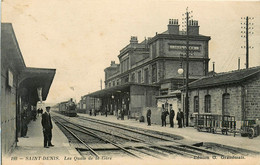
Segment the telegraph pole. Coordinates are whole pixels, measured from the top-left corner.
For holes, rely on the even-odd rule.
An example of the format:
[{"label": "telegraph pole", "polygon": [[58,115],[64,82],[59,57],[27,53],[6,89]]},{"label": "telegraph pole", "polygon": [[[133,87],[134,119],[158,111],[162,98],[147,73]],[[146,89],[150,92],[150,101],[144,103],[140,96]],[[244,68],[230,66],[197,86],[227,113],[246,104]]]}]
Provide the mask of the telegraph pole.
[{"label": "telegraph pole", "polygon": [[186,90],[185,105],[185,112],[186,122],[186,126],[188,126],[189,111],[188,102],[188,90],[189,74],[189,14],[188,9],[187,7],[186,14]]},{"label": "telegraph pole", "polygon": [[[241,48],[245,48],[246,50],[246,69],[250,68],[249,67],[249,48],[253,48],[254,47],[250,47],[249,44],[249,34],[253,34],[253,26],[250,26],[254,24],[253,23],[249,23],[250,18],[252,21],[254,18],[255,17],[250,17],[246,16],[248,17],[241,17],[241,19],[245,19],[245,23],[241,23],[241,29],[244,29],[240,32],[242,33],[241,37],[244,38],[246,38],[246,46],[241,46]],[[245,28],[245,32],[244,30]]]},{"label": "telegraph pole", "polygon": [[248,44],[249,46],[248,39],[248,17],[246,17],[246,69],[248,69],[249,65],[249,51]]}]

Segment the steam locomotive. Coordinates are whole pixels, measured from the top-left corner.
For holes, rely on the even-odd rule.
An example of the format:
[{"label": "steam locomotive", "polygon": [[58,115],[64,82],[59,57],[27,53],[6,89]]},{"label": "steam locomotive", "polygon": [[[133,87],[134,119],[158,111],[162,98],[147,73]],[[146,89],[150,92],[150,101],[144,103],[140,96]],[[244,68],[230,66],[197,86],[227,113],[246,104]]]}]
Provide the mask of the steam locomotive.
[{"label": "steam locomotive", "polygon": [[77,116],[76,110],[76,106],[75,102],[71,99],[69,101],[61,102],[59,105],[59,111],[60,113],[65,115],[68,116],[73,117]]}]

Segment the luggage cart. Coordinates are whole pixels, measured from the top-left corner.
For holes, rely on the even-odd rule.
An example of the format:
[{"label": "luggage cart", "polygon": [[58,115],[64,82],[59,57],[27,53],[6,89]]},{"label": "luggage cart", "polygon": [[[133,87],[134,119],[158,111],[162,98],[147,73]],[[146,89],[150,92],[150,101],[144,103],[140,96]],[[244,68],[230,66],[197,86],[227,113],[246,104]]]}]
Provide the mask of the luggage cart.
[{"label": "luggage cart", "polygon": [[212,121],[211,130],[212,133],[217,133],[220,129],[221,131],[221,126],[220,128],[221,124],[222,116],[220,115],[214,115],[213,113],[212,117]]},{"label": "luggage cart", "polygon": [[198,114],[196,115],[195,116],[196,120],[195,124],[195,128],[199,131],[214,132],[215,130],[215,128],[216,124],[215,119],[217,115],[211,114]]},{"label": "luggage cart", "polygon": [[234,116],[224,115],[222,116],[221,127],[221,132],[222,134],[226,134],[227,136],[228,132],[233,133],[234,133],[234,137],[235,136],[236,130],[236,123],[235,118]]},{"label": "luggage cart", "polygon": [[260,132],[259,124],[258,120],[245,120],[243,121],[242,122],[240,131],[241,135],[241,136],[245,137],[247,136],[251,139],[255,137],[259,136]]}]

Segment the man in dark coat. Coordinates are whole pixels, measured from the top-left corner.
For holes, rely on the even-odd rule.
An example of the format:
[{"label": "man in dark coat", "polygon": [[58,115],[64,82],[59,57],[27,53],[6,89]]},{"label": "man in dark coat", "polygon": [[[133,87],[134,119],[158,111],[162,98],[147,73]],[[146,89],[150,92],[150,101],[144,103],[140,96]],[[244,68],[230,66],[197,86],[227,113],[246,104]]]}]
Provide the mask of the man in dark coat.
[{"label": "man in dark coat", "polygon": [[146,114],[147,118],[148,126],[151,126],[151,110],[149,108],[147,111],[147,116]]},{"label": "man in dark coat", "polygon": [[52,135],[52,127],[53,129],[50,113],[49,114],[50,110],[50,107],[48,106],[46,107],[46,111],[47,112],[43,113],[42,117],[42,121],[41,122],[43,127],[44,141],[44,147],[47,148],[55,146],[51,143]]},{"label": "man in dark coat", "polygon": [[162,127],[163,127],[165,122],[164,117],[164,113],[165,115],[164,110],[165,112],[164,108],[162,108],[161,117],[162,123]]},{"label": "man in dark coat", "polygon": [[28,109],[24,108],[21,114],[21,126],[22,124],[21,131],[21,137],[28,138],[28,136],[26,136],[27,134],[28,129],[27,122],[28,119],[26,111]]},{"label": "man in dark coat", "polygon": [[180,107],[179,110],[177,114],[178,128],[182,128],[182,122],[184,117],[183,112],[182,113]]},{"label": "man in dark coat", "polygon": [[174,121],[175,112],[172,107],[172,105],[170,105],[170,113],[169,117],[170,123],[170,127],[174,128],[172,127],[174,127],[174,123],[173,119]]},{"label": "man in dark coat", "polygon": [[166,109],[165,108],[164,115],[164,125],[166,128],[166,118],[169,114],[168,110]]},{"label": "man in dark coat", "polygon": [[169,112],[165,109],[163,107],[161,115],[162,122],[162,126],[165,126],[166,128],[166,116],[169,115]]}]

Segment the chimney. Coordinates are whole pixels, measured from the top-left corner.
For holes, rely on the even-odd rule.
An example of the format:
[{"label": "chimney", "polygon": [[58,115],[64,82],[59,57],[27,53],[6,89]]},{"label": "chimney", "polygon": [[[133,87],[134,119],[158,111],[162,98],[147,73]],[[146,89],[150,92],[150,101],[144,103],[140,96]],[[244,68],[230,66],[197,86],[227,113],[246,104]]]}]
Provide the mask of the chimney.
[{"label": "chimney", "polygon": [[111,65],[109,66],[115,66],[115,61],[111,61]]},{"label": "chimney", "polygon": [[169,34],[172,34],[179,35],[179,30],[178,19],[169,19],[168,30]]},{"label": "chimney", "polygon": [[131,44],[138,44],[138,41],[137,36],[131,36],[130,43]]},{"label": "chimney", "polygon": [[198,21],[196,20],[189,20],[188,24],[189,26],[189,35],[199,35],[199,30]]}]

